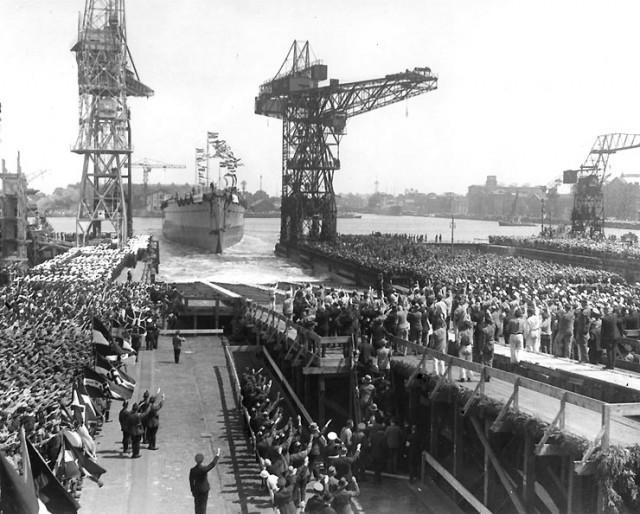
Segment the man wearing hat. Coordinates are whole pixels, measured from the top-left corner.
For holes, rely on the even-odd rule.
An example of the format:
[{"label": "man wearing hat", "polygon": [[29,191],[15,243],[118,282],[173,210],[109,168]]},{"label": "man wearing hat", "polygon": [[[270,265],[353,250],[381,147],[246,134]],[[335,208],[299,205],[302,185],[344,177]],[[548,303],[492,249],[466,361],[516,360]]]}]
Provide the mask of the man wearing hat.
[{"label": "man wearing hat", "polygon": [[359,387],[359,400],[361,412],[361,417],[366,419],[367,415],[367,411],[372,399],[373,394],[375,390],[375,386],[372,384],[372,380],[370,375],[365,375],[363,379],[363,383]]},{"label": "man wearing hat", "polygon": [[606,365],[604,369],[610,370],[614,369],[615,361],[615,357],[618,341],[623,336],[623,330],[622,321],[612,309],[608,305],[604,305],[604,314],[601,325],[601,340],[602,348],[606,350],[607,356]]},{"label": "man wearing hat", "polygon": [[[337,514],[353,514],[353,511],[351,503],[351,499],[359,495],[360,491],[356,478],[352,477],[350,482],[344,477],[340,479],[337,492],[335,494],[331,505],[335,510]],[[349,485],[351,485],[351,489],[347,489]]]},{"label": "man wearing hat", "polygon": [[307,502],[304,509],[304,512],[313,513],[317,513],[319,514],[325,512],[325,508],[327,505],[323,498],[325,491],[323,484],[319,481],[316,481],[313,486],[314,494]]},{"label": "man wearing hat", "polygon": [[365,468],[369,455],[369,449],[370,445],[368,437],[365,432],[366,428],[366,424],[361,422],[357,425],[356,430],[352,437],[352,449],[359,447],[361,452],[359,458],[354,462],[353,471],[358,480],[362,481],[366,481]]},{"label": "man wearing hat", "polygon": [[313,422],[309,426],[311,441],[311,449],[309,455],[309,466],[312,471],[315,480],[318,480],[320,476],[320,467],[322,463],[323,454],[327,444],[325,437],[321,433],[317,423]]},{"label": "man wearing hat", "polygon": [[190,470],[189,477],[190,488],[194,498],[195,514],[206,514],[208,498],[210,487],[207,477],[208,472],[214,468],[218,461],[220,456],[220,448],[218,448],[216,455],[212,461],[206,466],[203,465],[204,457],[201,453],[195,456],[196,465]]}]

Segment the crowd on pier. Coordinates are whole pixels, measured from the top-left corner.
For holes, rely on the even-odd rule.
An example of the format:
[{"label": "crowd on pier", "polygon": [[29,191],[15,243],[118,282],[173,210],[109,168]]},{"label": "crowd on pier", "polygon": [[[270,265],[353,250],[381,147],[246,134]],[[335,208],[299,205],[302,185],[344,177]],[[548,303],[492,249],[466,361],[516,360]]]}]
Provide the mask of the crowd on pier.
[{"label": "crowd on pier", "polygon": [[[135,329],[143,324],[153,325],[171,309],[171,290],[146,283],[114,280],[126,266],[135,266],[137,260],[144,257],[148,243],[148,236],[133,238],[124,249],[113,249],[107,244],[75,248],[34,268],[20,271],[12,270],[12,280],[0,289],[0,360],[3,364],[0,375],[0,451],[18,467],[21,460],[20,430],[24,429],[26,437],[42,454],[52,468],[56,467],[57,453],[51,449],[60,446],[60,436],[78,431],[88,442],[83,447],[90,458],[95,459],[89,438],[98,430],[108,414],[106,407],[110,395],[106,394],[83,406],[76,387],[86,370],[95,363],[95,319],[102,320],[109,329],[121,336],[123,347],[136,342]],[[122,358],[118,351],[111,363],[117,368]],[[93,410],[90,423],[88,410]]]},{"label": "crowd on pier", "polygon": [[615,240],[606,240],[608,239],[597,240],[582,238],[555,238],[533,237],[499,236],[489,236],[489,244],[530,248],[558,252],[609,259],[617,259],[621,258],[628,259],[635,261],[640,261],[640,247],[628,244],[622,244]]},{"label": "crowd on pier", "polygon": [[[365,469],[373,469],[375,482],[379,483],[384,469],[396,474],[405,458],[412,482],[418,478],[422,441],[416,426],[400,426],[394,416],[387,414],[374,404],[370,405],[369,414],[363,422],[355,424],[353,420],[347,420],[342,427],[333,427],[331,419],[322,427],[312,421],[303,424],[300,416],[288,417],[280,394],[273,395],[272,384],[262,371],[250,369],[241,375],[242,404],[249,420],[249,430],[254,441],[261,468],[260,476],[275,508],[281,514],[294,514],[298,512],[349,514],[353,512],[352,499],[360,494],[360,483],[367,480]],[[384,385],[385,381],[366,376],[363,384],[368,387],[372,398]]]},{"label": "crowd on pier", "polygon": [[[321,287],[315,291],[308,287],[284,293],[283,313],[321,335],[340,335],[359,334],[360,358],[371,363],[392,335],[481,362],[490,363],[492,343],[503,340],[509,345],[513,342],[512,363],[518,363],[520,349],[544,352],[585,362],[601,363],[604,351],[609,350],[609,359],[614,356],[614,344],[627,334],[635,335],[640,327],[638,284],[628,284],[619,274],[606,271],[482,252],[471,249],[457,249],[454,253],[447,247],[429,244],[401,235],[341,235],[336,245],[325,243],[306,243],[314,251],[368,269],[382,277],[401,277],[409,283],[409,287],[394,287],[390,280],[379,279],[378,290],[361,295],[356,292],[328,291]],[[632,351],[626,357],[631,360],[639,358]],[[607,246],[605,252],[613,252],[612,247]]]}]

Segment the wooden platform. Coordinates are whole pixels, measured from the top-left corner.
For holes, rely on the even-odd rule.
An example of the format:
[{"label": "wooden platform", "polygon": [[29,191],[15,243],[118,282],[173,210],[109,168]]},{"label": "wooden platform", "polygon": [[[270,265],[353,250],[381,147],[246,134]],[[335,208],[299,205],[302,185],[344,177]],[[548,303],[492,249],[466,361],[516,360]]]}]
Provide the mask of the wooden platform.
[{"label": "wooden platform", "polygon": [[[613,444],[624,446],[631,446],[640,442],[640,403],[609,403],[509,372],[452,357],[398,338],[393,338],[393,343],[400,353],[407,352],[407,356],[396,355],[392,359],[408,362],[415,366],[416,372],[422,370],[435,375],[434,358],[445,360],[448,368],[440,383],[457,381],[461,367],[476,374],[474,381],[459,383],[461,387],[473,389],[475,397],[483,395],[504,405],[504,409],[513,408],[549,424],[551,428],[560,428],[579,438],[590,441],[593,448]],[[348,371],[351,367],[347,341],[334,342],[334,346],[324,345],[323,339],[312,332],[294,324],[283,316],[260,305],[252,305],[247,314],[247,320],[254,325],[259,343],[261,338],[286,349],[287,358],[292,358],[293,366],[300,359],[306,374],[330,374]],[[615,382],[617,386],[640,392],[640,378],[626,371],[606,371],[598,367],[542,354],[523,353],[523,363],[545,369],[550,373],[562,371],[584,380],[600,381],[604,383]],[[503,345],[496,345],[496,354],[503,358],[509,354],[509,348]],[[322,351],[331,349],[332,353],[322,357]],[[479,377],[490,378],[490,382],[480,381]]]}]

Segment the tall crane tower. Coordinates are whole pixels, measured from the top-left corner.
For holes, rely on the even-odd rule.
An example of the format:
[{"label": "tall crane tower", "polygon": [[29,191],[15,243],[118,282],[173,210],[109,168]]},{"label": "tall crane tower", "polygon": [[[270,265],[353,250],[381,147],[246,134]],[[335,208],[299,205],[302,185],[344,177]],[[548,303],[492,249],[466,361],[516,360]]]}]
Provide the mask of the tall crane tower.
[{"label": "tall crane tower", "polygon": [[103,221],[111,222],[120,245],[124,244],[133,231],[131,211],[131,166],[130,157],[132,152],[130,116],[127,100],[128,96],[147,97],[153,96],[153,90],[141,83],[127,45],[124,0],[85,0],[85,10],[79,25],[78,39],[71,49],[76,55],[80,103],[79,132],[73,151],[84,156],[80,198],[76,220],[76,231],[78,240],[101,233]]},{"label": "tall crane tower", "polygon": [[255,100],[255,113],[283,120],[282,173],[281,242],[294,242],[303,237],[333,241],[337,236],[337,213],[333,183],[334,172],[340,168],[339,143],[345,132],[346,122],[348,118],[437,89],[438,78],[425,67],[386,76],[382,78],[342,84],[336,79],[330,80],[328,85],[319,88],[319,83],[327,79],[327,66],[318,61],[311,61],[309,43],[294,41],[284,62],[275,77],[262,85]]},{"label": "tall crane tower", "polygon": [[146,199],[148,188],[148,184],[149,176],[150,172],[154,169],[184,169],[187,167],[184,165],[172,164],[164,163],[146,158],[141,161],[132,163],[131,166],[133,168],[143,168],[143,193]]},{"label": "tall crane tower", "polygon": [[568,170],[564,172],[564,183],[574,184],[574,205],[571,218],[571,234],[597,239],[604,235],[604,222],[605,216],[602,186],[607,177],[607,168],[609,157],[619,151],[640,148],[640,134],[634,134],[613,133],[598,136],[584,163],[576,170]]}]

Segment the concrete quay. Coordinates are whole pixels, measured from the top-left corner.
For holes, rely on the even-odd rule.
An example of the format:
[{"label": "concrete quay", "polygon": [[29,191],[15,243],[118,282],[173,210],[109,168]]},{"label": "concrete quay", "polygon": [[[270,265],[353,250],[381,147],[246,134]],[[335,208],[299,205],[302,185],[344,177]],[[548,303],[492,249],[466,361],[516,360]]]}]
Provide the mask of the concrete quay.
[{"label": "concrete quay", "polygon": [[[93,482],[85,480],[80,501],[82,514],[181,514],[193,511],[193,500],[189,490],[188,475],[196,453],[203,453],[207,463],[213,456],[217,448],[221,447],[221,457],[217,466],[208,474],[211,487],[207,513],[248,513],[273,512],[268,495],[262,488],[258,475],[259,469],[245,435],[236,402],[231,372],[226,362],[224,349],[218,336],[186,337],[179,364],[175,364],[170,336],[161,336],[157,351],[141,350],[138,364],[133,357],[129,359],[128,372],[138,381],[132,401],[138,401],[146,389],[153,395],[159,387],[166,397],[160,416],[160,428],[158,432],[158,450],[152,451],[142,445],[141,458],[133,459],[122,451],[120,426],[117,419],[121,404],[113,401],[109,420],[96,438],[98,461],[107,471],[102,478],[104,486],[100,488]],[[389,512],[416,513],[455,513],[460,512],[433,483],[410,484],[404,479],[384,478],[382,485],[376,485],[370,480],[361,484],[362,493],[356,501],[357,511],[366,514],[380,514]],[[248,366],[245,355],[237,361]]]}]

